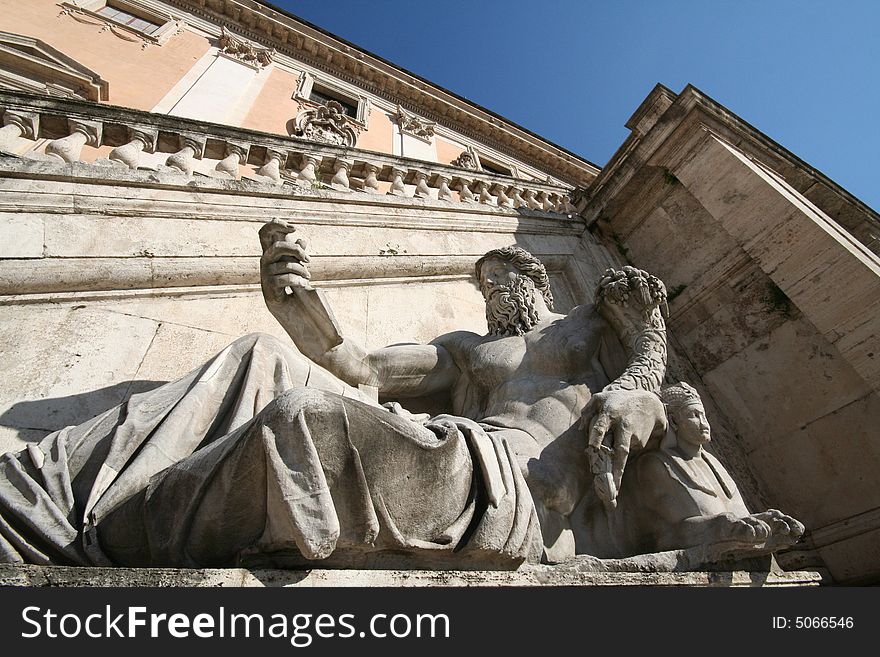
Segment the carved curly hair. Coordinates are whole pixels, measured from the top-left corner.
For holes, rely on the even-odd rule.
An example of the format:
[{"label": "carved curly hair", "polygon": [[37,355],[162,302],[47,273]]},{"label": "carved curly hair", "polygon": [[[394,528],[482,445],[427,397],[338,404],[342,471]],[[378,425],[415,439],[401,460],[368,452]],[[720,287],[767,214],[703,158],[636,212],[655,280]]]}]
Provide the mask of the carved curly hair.
[{"label": "carved curly hair", "polygon": [[488,259],[497,258],[508,262],[518,269],[521,273],[531,279],[544,298],[547,308],[552,311],[554,307],[553,300],[549,279],[544,266],[538,258],[521,247],[513,245],[487,251],[475,264],[475,271],[478,282],[480,280],[483,263]]}]

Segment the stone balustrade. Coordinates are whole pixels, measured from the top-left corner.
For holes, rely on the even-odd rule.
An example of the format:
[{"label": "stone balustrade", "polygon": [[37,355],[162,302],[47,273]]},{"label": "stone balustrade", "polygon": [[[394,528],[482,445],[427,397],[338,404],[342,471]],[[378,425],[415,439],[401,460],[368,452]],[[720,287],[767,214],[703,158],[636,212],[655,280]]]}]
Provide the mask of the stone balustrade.
[{"label": "stone balustrade", "polygon": [[0,151],[10,151],[21,138],[33,141],[48,140],[42,154],[29,156],[71,164],[80,162],[85,148],[112,147],[106,157],[95,159],[95,164],[132,168],[157,168],[155,155],[145,166],[143,154],[160,154],[166,170],[185,176],[205,175],[206,167],[197,161],[217,161],[209,170],[213,177],[236,179],[243,177],[269,184],[285,184],[314,189],[328,189],[346,193],[386,194],[399,197],[435,200],[452,203],[475,203],[510,209],[574,215],[569,186],[479,172],[452,166],[314,142],[294,137],[283,137],[255,131],[100,104],[2,90],[0,97],[2,124],[0,128]]}]

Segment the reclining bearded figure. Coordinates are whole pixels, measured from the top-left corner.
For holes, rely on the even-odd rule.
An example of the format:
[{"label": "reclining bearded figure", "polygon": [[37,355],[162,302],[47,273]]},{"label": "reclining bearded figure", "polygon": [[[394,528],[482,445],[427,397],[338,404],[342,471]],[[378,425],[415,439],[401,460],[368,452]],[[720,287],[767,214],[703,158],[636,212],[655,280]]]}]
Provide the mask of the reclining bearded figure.
[{"label": "reclining bearded figure", "polygon": [[[656,449],[668,426],[659,391],[665,371],[665,289],[659,279],[631,267],[605,273],[594,305],[579,306],[566,315],[554,313],[549,280],[541,262],[518,246],[492,250],[476,262],[475,274],[485,300],[489,334],[454,331],[425,344],[400,344],[369,352],[342,335],[320,292],[310,285],[308,248],[289,223],[276,220],[261,228],[261,279],[265,303],[296,346],[260,334],[245,336],[187,376],[142,394],[86,423],[50,434],[40,443],[0,459],[0,562],[100,565],[203,567],[242,565],[336,567],[515,568],[525,561],[560,561],[591,552],[591,540],[611,525],[626,465],[636,453]],[[451,396],[450,414],[430,418],[412,415],[397,402],[380,405],[379,398],[405,400],[445,392]]]}]

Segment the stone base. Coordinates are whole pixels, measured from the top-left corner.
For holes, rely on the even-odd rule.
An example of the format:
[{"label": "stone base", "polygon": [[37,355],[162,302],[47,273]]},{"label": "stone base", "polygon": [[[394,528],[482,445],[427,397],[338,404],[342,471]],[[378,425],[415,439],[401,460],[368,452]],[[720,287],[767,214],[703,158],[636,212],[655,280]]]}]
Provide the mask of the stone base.
[{"label": "stone base", "polygon": [[820,573],[809,571],[779,572],[718,571],[674,572],[585,572],[558,566],[525,566],[516,571],[349,570],[250,570],[238,568],[224,569],[115,568],[16,565],[0,565],[0,587],[194,587],[560,587],[627,586],[726,587],[792,587],[817,586],[823,581]]}]

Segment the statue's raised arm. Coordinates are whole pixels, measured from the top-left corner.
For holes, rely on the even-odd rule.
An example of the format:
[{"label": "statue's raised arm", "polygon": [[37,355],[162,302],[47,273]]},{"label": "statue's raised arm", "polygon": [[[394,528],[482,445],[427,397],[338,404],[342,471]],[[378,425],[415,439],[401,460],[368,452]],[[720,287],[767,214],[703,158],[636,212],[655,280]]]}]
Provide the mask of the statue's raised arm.
[{"label": "statue's raised arm", "polygon": [[614,329],[627,352],[627,365],[624,371],[600,392],[594,394],[584,412],[582,427],[587,429],[587,451],[594,479],[593,484],[597,494],[609,510],[614,508],[629,455],[644,448],[652,437],[661,437],[666,428],[666,418],[662,403],[657,395],[665,373],[667,352],[665,317],[668,313],[665,286],[660,279],[642,270],[627,266],[619,270],[607,269],[597,288],[596,308]]},{"label": "statue's raised arm", "polygon": [[345,337],[323,293],[311,285],[310,258],[307,239],[297,235],[295,224],[285,220],[274,219],[262,227],[259,234],[263,254],[261,258],[261,286],[267,307],[291,338],[301,353],[349,385],[372,391],[374,398],[379,391],[406,397],[427,394],[449,388],[457,377],[458,371],[451,357],[442,346],[434,345],[397,345],[370,352],[354,341]]}]

